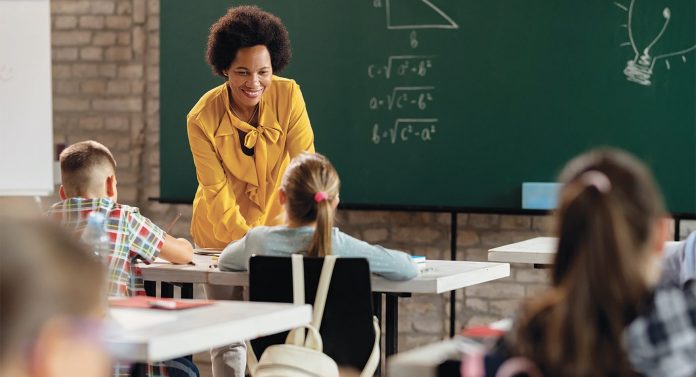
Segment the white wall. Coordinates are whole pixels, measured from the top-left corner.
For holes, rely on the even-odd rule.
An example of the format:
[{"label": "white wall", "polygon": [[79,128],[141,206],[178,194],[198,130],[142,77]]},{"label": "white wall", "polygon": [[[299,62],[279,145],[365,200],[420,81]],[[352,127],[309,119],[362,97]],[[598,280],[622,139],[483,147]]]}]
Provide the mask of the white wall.
[{"label": "white wall", "polygon": [[48,0],[0,0],[0,195],[46,195],[53,191],[53,171],[51,70],[50,5]]}]

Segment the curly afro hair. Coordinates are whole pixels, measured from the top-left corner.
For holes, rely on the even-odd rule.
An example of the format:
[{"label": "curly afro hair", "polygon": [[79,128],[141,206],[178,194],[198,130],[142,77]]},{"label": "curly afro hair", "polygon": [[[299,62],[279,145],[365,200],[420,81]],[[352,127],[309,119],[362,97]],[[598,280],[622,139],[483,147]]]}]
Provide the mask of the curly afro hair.
[{"label": "curly afro hair", "polygon": [[231,64],[240,48],[250,47],[258,45],[265,45],[270,53],[273,72],[281,72],[287,65],[291,57],[291,51],[288,33],[285,27],[279,18],[254,6],[239,6],[228,9],[227,13],[211,26],[207,46],[206,58],[214,73],[220,76],[224,77],[223,73]]}]

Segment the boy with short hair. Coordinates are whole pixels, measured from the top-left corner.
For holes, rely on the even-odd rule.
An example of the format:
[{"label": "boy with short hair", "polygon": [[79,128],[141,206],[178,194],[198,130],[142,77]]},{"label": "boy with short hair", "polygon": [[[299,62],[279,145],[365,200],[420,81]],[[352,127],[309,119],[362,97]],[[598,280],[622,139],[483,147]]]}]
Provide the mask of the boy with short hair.
[{"label": "boy with short hair", "polygon": [[[48,211],[48,216],[58,220],[70,230],[81,235],[86,226],[89,214],[95,210],[105,216],[106,226],[111,252],[108,268],[108,292],[110,296],[128,296],[145,295],[144,284],[140,270],[136,265],[140,261],[149,264],[155,260],[158,256],[173,263],[187,263],[192,260],[193,250],[191,243],[187,239],[173,237],[167,234],[150,220],[139,213],[138,208],[117,203],[116,161],[110,151],[102,144],[90,140],[76,143],[65,149],[60,155],[62,184],[59,193],[62,200],[52,206]],[[185,376],[198,375],[198,371],[194,364],[184,358],[174,360],[135,366],[140,372],[144,366],[146,376]],[[114,367],[114,376],[130,375],[130,368],[125,365],[118,365]]]},{"label": "boy with short hair", "polygon": [[109,268],[109,296],[127,296],[144,295],[143,281],[137,265],[139,259],[148,264],[155,260],[158,256],[173,263],[187,263],[192,260],[193,250],[191,243],[185,239],[172,237],[141,214],[138,208],[117,203],[116,161],[110,151],[103,144],[89,140],[76,143],[65,149],[60,155],[62,184],[59,193],[62,201],[55,204],[48,211],[50,216],[57,219],[76,232],[80,232],[85,228],[88,216],[93,210],[102,213],[106,218],[106,226],[112,252]]}]

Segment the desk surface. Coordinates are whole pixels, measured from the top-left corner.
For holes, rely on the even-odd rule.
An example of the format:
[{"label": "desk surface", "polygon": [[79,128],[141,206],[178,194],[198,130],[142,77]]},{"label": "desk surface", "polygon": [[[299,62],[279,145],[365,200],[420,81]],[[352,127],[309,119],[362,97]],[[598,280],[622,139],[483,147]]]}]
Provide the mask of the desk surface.
[{"label": "desk surface", "polygon": [[[425,293],[438,294],[506,277],[510,274],[509,264],[504,263],[430,260],[426,262],[427,270],[420,276],[410,281],[392,281],[373,275],[372,280],[372,289],[376,292],[407,293]],[[216,267],[211,267],[211,256],[194,255],[195,266],[189,265],[174,265],[167,262],[158,262],[148,265],[140,264],[144,279],[152,281],[164,281],[190,283],[206,283],[220,285],[248,286],[248,272],[222,272]]]},{"label": "desk surface", "polygon": [[113,323],[107,335],[107,347],[115,358],[134,361],[161,361],[203,351],[234,342],[251,339],[284,331],[309,323],[311,319],[311,306],[279,303],[267,303],[232,301],[220,301],[208,306],[175,311],[150,309],[111,308],[110,315]]},{"label": "desk surface", "polygon": [[[553,264],[553,260],[556,253],[557,241],[557,237],[538,237],[507,245],[502,246],[489,250],[488,256],[488,260],[494,262],[519,263],[537,264],[544,265],[549,265]],[[665,242],[665,247],[669,247],[677,242],[671,241]]]},{"label": "desk surface", "polygon": [[389,358],[388,363],[388,367],[389,375],[404,377],[437,377],[437,367],[444,362],[450,360],[461,360],[463,353],[468,353],[479,352],[485,349],[483,345],[475,341],[459,336],[427,345],[397,354]]},{"label": "desk surface", "polygon": [[[482,351],[486,348],[483,343],[474,339],[458,336],[455,337],[416,348],[390,357],[388,369],[391,375],[403,377],[436,377],[438,366],[444,362],[450,360],[460,361],[464,352],[470,354]],[[506,318],[490,324],[490,328],[509,331],[512,326],[512,319]]]},{"label": "desk surface", "polygon": [[557,238],[553,237],[538,237],[507,245],[502,246],[489,250],[488,257],[489,261],[513,263],[552,264],[555,253],[557,242]]}]

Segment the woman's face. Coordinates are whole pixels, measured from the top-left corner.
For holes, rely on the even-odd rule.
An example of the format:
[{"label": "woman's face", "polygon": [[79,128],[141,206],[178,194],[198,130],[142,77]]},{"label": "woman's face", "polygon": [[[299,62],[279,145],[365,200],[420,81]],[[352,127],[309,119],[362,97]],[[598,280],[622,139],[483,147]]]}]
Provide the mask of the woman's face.
[{"label": "woman's face", "polygon": [[263,93],[271,83],[273,71],[272,72],[271,58],[268,50],[265,45],[257,45],[252,47],[240,48],[227,71],[227,81],[232,93],[232,97],[235,104],[241,108],[247,108],[256,106],[259,102]]}]

